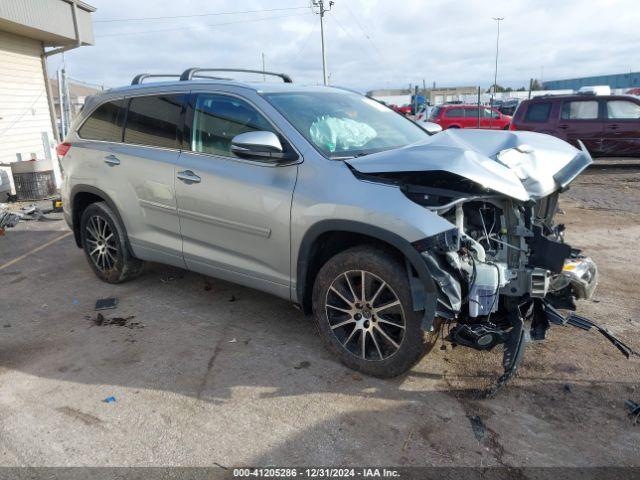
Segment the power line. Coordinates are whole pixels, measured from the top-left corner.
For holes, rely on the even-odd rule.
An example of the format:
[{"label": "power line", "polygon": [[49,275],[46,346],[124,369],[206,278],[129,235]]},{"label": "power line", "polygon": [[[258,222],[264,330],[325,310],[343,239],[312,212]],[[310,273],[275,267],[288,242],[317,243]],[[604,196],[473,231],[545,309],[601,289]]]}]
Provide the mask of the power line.
[{"label": "power line", "polygon": [[312,36],[316,30],[318,23],[314,23],[309,33],[298,52],[292,57],[290,62],[293,63],[298,60],[308,45],[310,40]]},{"label": "power line", "polygon": [[380,56],[383,56],[380,54],[380,50],[375,43],[371,37],[365,30],[362,26],[357,17],[350,8],[347,1],[344,4],[349,14],[353,19],[365,37],[370,43]]},{"label": "power line", "polygon": [[272,20],[297,16],[308,15],[306,12],[301,14],[295,14],[276,16],[245,20],[220,23],[216,24],[197,25],[191,26],[185,26],[176,28],[139,31],[104,34],[102,35],[96,35],[96,38],[100,38],[118,36],[133,35],[164,32],[183,30],[191,30],[195,28],[206,27],[213,27],[237,24],[256,22],[268,20]]},{"label": "power line", "polygon": [[372,61],[376,63],[380,66],[383,66],[378,59],[375,59],[355,38],[340,22],[335,15],[329,16],[335,21],[338,26],[354,43],[359,45],[360,50],[368,56]]},{"label": "power line", "polygon": [[228,12],[220,12],[200,14],[163,16],[157,17],[146,17],[126,18],[116,19],[94,20],[94,23],[104,23],[115,22],[136,21],[159,20],[165,19],[188,18],[210,16],[232,15],[237,14],[257,13],[279,11],[307,9],[307,6],[295,7],[279,8],[267,9],[251,10]]}]

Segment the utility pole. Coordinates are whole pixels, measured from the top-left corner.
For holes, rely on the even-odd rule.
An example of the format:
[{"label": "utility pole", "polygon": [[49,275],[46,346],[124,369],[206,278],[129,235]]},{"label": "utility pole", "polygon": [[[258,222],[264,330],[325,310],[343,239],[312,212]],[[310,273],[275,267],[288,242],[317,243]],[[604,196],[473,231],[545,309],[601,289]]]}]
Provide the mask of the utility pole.
[{"label": "utility pole", "polygon": [[325,5],[325,0],[311,0],[311,5],[317,9],[315,13],[319,14],[320,18],[321,36],[322,53],[323,75],[323,79],[324,85],[328,85],[328,80],[326,60],[326,54],[324,34],[324,24],[323,19],[326,12],[330,11],[333,5],[334,5],[334,1],[328,1],[328,9]]},{"label": "utility pole", "polygon": [[[265,56],[264,52],[261,53],[262,61],[262,71],[264,72],[266,71],[265,60]],[[263,82],[266,82],[266,77],[264,73],[263,74]]]},{"label": "utility pole", "polygon": [[60,131],[60,137],[59,141],[62,142],[66,135],[66,127],[64,119],[63,96],[62,70],[58,69],[57,73],[58,87],[58,103],[59,109]]}]

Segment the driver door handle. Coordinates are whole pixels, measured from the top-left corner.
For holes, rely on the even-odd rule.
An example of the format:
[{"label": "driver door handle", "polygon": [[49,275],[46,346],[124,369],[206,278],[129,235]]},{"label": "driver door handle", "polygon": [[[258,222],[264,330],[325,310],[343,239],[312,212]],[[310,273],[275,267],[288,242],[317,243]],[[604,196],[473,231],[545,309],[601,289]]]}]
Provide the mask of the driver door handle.
[{"label": "driver door handle", "polygon": [[182,181],[188,184],[195,183],[200,183],[201,181],[201,177],[195,174],[193,171],[189,170],[182,170],[184,171],[179,171],[177,174],[177,178]]}]

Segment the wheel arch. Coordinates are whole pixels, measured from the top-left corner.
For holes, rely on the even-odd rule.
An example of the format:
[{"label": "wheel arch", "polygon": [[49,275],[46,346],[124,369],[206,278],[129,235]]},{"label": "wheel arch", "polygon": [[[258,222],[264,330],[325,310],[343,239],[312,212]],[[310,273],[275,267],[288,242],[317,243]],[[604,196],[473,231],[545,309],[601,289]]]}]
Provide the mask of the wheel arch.
[{"label": "wheel arch", "polygon": [[82,248],[81,240],[80,227],[82,213],[90,204],[98,202],[105,202],[115,215],[127,241],[127,247],[131,254],[131,250],[128,239],[126,228],[118,209],[113,201],[107,193],[96,187],[89,185],[76,185],[72,190],[70,195],[72,226],[77,247]]},{"label": "wheel arch", "polygon": [[326,220],[315,224],[307,230],[299,246],[296,267],[296,301],[307,315],[311,313],[311,294],[315,278],[322,265],[335,254],[353,246],[368,243],[388,249],[405,263],[412,291],[413,306],[415,311],[425,310],[425,320],[431,323],[436,308],[437,296],[435,283],[419,253],[410,242],[395,233],[383,228],[355,221],[343,220]]}]

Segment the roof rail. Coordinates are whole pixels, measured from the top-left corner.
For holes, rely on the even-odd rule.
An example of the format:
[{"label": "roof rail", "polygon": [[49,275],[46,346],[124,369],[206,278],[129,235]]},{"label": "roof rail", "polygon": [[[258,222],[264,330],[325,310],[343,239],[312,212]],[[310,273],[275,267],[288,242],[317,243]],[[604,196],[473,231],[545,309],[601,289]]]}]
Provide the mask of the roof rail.
[{"label": "roof rail", "polygon": [[278,73],[258,70],[238,69],[212,68],[190,68],[185,70],[180,77],[180,81],[187,81],[191,80],[195,77],[203,77],[197,74],[201,72],[234,72],[251,73],[263,75],[276,76],[282,79],[286,83],[294,83],[289,75],[282,73]]},{"label": "roof rail", "polygon": [[180,77],[180,75],[178,74],[153,74],[143,73],[135,76],[132,81],[130,85],[136,85],[141,84],[144,80],[148,78],[152,78],[163,77],[163,78],[170,77]]}]

